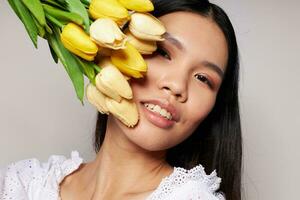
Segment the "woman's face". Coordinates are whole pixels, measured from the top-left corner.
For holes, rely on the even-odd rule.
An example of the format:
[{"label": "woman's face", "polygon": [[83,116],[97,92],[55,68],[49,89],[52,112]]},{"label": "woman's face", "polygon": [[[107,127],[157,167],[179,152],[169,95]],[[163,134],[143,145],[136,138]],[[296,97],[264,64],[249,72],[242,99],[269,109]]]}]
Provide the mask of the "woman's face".
[{"label": "woman's face", "polygon": [[[228,56],[226,40],[220,28],[211,20],[194,13],[184,12],[174,12],[158,18],[164,23],[167,30],[166,39],[162,42],[158,42],[158,51],[151,55],[144,57],[148,65],[148,70],[144,79],[132,79],[130,82],[134,96],[134,100],[137,105],[139,114],[139,123],[133,128],[128,128],[117,120],[113,120],[130,141],[147,150],[156,151],[168,149],[180,143],[192,134],[197,127],[209,113],[212,109],[215,103],[217,93],[221,84]],[[160,107],[156,106],[156,112],[150,111],[146,108],[145,103],[154,105],[160,104]],[[169,114],[162,110],[160,110],[165,107]],[[172,113],[172,119],[165,119],[170,117]]]}]

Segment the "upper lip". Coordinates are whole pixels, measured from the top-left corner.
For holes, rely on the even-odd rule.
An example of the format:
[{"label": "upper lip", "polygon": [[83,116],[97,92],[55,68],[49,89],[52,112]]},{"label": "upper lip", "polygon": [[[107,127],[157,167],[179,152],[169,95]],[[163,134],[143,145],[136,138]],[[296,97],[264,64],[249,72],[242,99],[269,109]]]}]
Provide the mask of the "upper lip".
[{"label": "upper lip", "polygon": [[165,100],[157,99],[154,99],[150,100],[146,100],[141,102],[144,103],[149,103],[153,104],[158,105],[162,108],[163,108],[170,113],[171,113],[172,117],[172,121],[173,120],[177,122],[179,121],[179,113],[175,107],[175,106],[172,105],[169,101],[164,99]]}]

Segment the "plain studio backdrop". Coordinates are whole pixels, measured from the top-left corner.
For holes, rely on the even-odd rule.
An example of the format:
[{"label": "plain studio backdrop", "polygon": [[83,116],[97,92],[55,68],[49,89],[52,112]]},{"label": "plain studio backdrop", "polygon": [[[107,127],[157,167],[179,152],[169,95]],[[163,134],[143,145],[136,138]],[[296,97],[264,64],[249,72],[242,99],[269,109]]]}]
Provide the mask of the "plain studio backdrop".
[{"label": "plain studio backdrop", "polygon": [[[243,175],[244,199],[251,200],[274,200],[299,199],[300,161],[300,133],[298,125],[300,124],[300,86],[299,82],[300,70],[300,2],[296,0],[281,1],[277,0],[228,0],[224,1],[216,0],[214,2],[224,8],[229,15],[236,30],[241,57],[241,71],[240,92],[244,150]],[[62,64],[55,64],[50,55],[47,43],[39,38],[39,50],[35,49],[28,36],[23,25],[9,6],[7,1],[0,1],[0,22],[1,26],[0,39],[0,64],[1,68],[0,87],[0,166],[2,167],[14,161],[35,157],[44,162],[53,154],[58,154],[70,157],[71,150],[78,150],[86,162],[94,157],[92,142],[96,118],[96,109],[86,101],[83,107],[77,99],[73,86]]]}]

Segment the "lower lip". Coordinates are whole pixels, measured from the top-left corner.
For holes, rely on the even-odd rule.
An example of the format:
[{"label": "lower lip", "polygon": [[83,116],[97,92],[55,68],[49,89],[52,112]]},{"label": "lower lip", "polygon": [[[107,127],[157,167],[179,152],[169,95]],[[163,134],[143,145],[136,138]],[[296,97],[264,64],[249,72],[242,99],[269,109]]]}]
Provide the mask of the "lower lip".
[{"label": "lower lip", "polygon": [[169,120],[163,117],[159,114],[151,111],[146,108],[142,103],[141,106],[142,106],[147,119],[153,124],[161,128],[166,128],[164,129],[172,127],[175,123],[175,121],[171,120]]}]

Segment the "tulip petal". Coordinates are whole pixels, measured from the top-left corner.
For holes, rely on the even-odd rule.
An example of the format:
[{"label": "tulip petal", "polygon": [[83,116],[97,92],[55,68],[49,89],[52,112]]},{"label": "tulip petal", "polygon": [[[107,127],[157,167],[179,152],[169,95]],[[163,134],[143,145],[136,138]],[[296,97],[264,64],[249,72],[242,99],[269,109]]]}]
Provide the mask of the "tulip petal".
[{"label": "tulip petal", "polygon": [[63,38],[65,37],[61,37],[61,40],[65,48],[69,50],[69,51],[82,58],[86,60],[90,61],[94,60],[95,56],[95,54],[87,54],[82,51],[81,51],[74,46],[69,42],[67,42],[69,41]]},{"label": "tulip petal", "polygon": [[110,88],[109,85],[105,84],[106,83],[101,80],[101,76],[99,72],[96,76],[95,81],[97,89],[107,96],[113,99],[118,102],[120,102],[122,98],[121,97],[115,90]]},{"label": "tulip petal", "polygon": [[126,29],[125,32],[126,36],[127,34],[128,42],[131,44],[142,54],[152,54],[155,50],[156,52],[157,46],[156,41],[142,40],[134,36],[129,30],[130,29]]},{"label": "tulip petal", "polygon": [[89,102],[96,107],[99,112],[103,114],[109,114],[108,107],[107,109],[106,102],[106,98],[93,84],[89,83],[86,88],[86,96]]},{"label": "tulip petal", "polygon": [[131,16],[131,20],[129,26],[129,28],[132,34],[141,39],[148,40],[155,40],[159,41],[163,40],[162,35],[166,32],[166,28],[164,26],[162,22],[161,22],[155,17],[149,13],[133,13]]},{"label": "tulip petal", "polygon": [[109,48],[114,49],[121,49],[125,48],[125,44],[127,39],[125,34],[121,31],[116,22],[109,18],[100,18],[102,19],[98,19],[91,24],[90,29],[90,38],[100,46]]},{"label": "tulip petal", "polygon": [[87,56],[89,61],[93,60],[97,53],[98,49],[97,45],[96,45],[84,31],[80,26],[73,23],[70,23],[65,26],[64,27],[61,35],[61,39],[63,42],[66,48],[67,48],[72,52],[77,55],[85,59],[86,59]]},{"label": "tulip petal", "polygon": [[127,71],[123,69],[127,69],[134,70],[141,72],[146,72],[147,70],[147,65],[142,56],[134,46],[127,42],[126,44],[126,48],[124,49],[117,50],[112,52],[111,59],[112,63],[117,67],[118,67],[120,71]]},{"label": "tulip petal", "polygon": [[128,19],[129,15],[128,10],[121,5],[117,0],[92,0],[89,7],[89,12],[92,18],[95,19],[106,17],[112,18],[116,21],[120,21]]},{"label": "tulip petal", "polygon": [[151,1],[149,0],[119,0],[120,3],[126,8],[130,10],[133,10],[139,12],[149,12],[154,10],[154,7]]},{"label": "tulip petal", "polygon": [[98,64],[101,68],[102,66],[102,73],[101,71],[102,76],[102,80],[107,83],[108,86],[112,88],[122,97],[126,99],[132,99],[133,96],[131,88],[127,80],[129,78],[125,76],[117,69],[117,67],[112,64],[109,58],[103,58]]},{"label": "tulip petal", "polygon": [[139,119],[139,115],[138,113],[136,104],[131,100],[122,99],[120,102],[118,102],[110,98],[106,98],[106,104],[109,111],[111,113],[124,124],[129,127],[132,127],[136,125]]},{"label": "tulip petal", "polygon": [[135,78],[143,78],[143,73],[140,72],[136,70],[131,69],[124,67],[120,68],[118,68],[121,72],[128,76]]},{"label": "tulip petal", "polygon": [[121,99],[121,97],[128,99],[132,99],[133,96],[131,88],[129,84],[121,72],[110,62],[108,58],[106,59],[105,59],[100,62],[102,69],[96,76],[96,85],[99,90],[108,96],[114,99],[119,102]]}]

